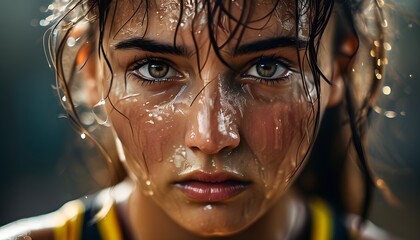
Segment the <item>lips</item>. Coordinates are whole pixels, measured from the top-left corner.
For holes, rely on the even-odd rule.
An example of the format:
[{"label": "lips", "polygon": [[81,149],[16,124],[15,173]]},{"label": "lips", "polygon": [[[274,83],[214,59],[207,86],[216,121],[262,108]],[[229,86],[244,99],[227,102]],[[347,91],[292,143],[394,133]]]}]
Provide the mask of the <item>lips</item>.
[{"label": "lips", "polygon": [[200,202],[220,202],[228,200],[238,195],[249,187],[250,182],[241,180],[234,176],[227,173],[212,173],[196,172],[189,175],[182,181],[175,184],[175,186],[179,187],[182,191],[190,200]]}]

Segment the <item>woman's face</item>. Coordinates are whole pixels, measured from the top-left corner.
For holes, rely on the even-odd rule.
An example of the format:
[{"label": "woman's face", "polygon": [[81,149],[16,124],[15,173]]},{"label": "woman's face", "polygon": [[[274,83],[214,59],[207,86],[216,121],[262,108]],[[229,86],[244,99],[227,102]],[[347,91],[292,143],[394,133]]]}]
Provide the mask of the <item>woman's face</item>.
[{"label": "woman's face", "polygon": [[[294,11],[294,2],[281,1],[273,13],[271,1],[261,0],[248,7],[250,1],[231,1],[229,12],[236,18],[249,19],[247,27],[236,26],[236,22],[223,15],[210,34],[207,23],[207,3],[185,1],[183,7],[183,18],[179,19],[180,6],[178,1],[164,0],[149,5],[146,18],[144,3],[139,7],[140,1],[120,1],[116,9],[116,19],[108,24],[104,44],[106,53],[112,67],[113,80],[106,103],[108,113],[117,137],[121,157],[125,162],[131,177],[135,179],[144,195],[150,198],[169,216],[182,227],[200,235],[227,235],[244,229],[266,213],[282,196],[288,189],[305,159],[313,133],[316,111],[323,111],[329,92],[328,88],[322,83],[321,99],[317,99],[312,74],[308,71],[300,72],[299,58],[304,69],[310,69],[302,57],[308,34],[307,15],[300,16],[301,24],[296,30]],[[111,79],[108,69],[104,63],[102,79]],[[103,94],[108,92],[110,81],[103,80]],[[220,49],[216,52],[211,44],[211,33]],[[329,57],[329,53],[322,53],[320,59]],[[218,54],[222,57],[229,67],[221,61]]]}]

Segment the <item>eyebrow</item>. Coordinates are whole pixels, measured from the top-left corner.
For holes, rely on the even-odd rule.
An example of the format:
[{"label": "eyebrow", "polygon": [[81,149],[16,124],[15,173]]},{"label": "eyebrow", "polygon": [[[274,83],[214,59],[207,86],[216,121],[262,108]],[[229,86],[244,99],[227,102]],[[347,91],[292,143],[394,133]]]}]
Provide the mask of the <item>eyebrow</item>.
[{"label": "eyebrow", "polygon": [[[191,55],[189,51],[185,47],[181,46],[175,46],[171,44],[157,42],[157,41],[145,38],[139,38],[135,37],[118,42],[115,46],[115,49],[119,50],[136,49],[150,52],[154,53],[169,54],[177,55],[187,57]],[[234,51],[233,56],[242,55],[257,52],[269,50],[282,47],[289,47],[296,46],[300,49],[305,48],[308,43],[307,41],[290,37],[275,37],[245,44],[240,46]]]},{"label": "eyebrow", "polygon": [[152,40],[145,38],[139,38],[135,37],[137,38],[132,38],[119,42],[115,45],[115,49],[119,50],[136,49],[150,52],[155,53],[170,54],[188,57],[190,55],[186,48],[182,46],[175,46],[171,44],[162,43]]},{"label": "eyebrow", "polygon": [[291,37],[275,37],[245,44],[240,46],[235,50],[234,55],[234,56],[239,55],[243,55],[255,52],[257,52],[269,50],[277,48],[286,47],[291,47],[295,46],[299,49],[306,48],[307,44],[308,46],[308,41],[303,40]]}]

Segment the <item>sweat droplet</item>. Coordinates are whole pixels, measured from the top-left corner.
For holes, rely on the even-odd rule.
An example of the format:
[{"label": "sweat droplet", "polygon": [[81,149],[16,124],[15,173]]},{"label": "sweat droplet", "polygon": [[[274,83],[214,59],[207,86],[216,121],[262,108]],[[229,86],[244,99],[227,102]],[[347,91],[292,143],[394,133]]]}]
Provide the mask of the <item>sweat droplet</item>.
[{"label": "sweat droplet", "polygon": [[203,209],[203,210],[208,211],[208,210],[212,210],[212,206],[213,205],[210,204],[206,205]]},{"label": "sweat droplet", "polygon": [[84,133],[83,132],[80,136],[82,140],[83,138],[83,141],[86,137],[86,134]]},{"label": "sweat droplet", "polygon": [[151,185],[151,181],[149,180],[148,180],[145,182],[147,186],[150,186]]}]

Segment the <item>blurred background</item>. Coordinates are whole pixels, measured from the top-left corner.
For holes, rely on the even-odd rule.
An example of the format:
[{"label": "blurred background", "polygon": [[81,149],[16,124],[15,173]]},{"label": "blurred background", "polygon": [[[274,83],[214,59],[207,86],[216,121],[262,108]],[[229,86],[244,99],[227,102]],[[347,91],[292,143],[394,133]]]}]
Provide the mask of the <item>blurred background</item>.
[{"label": "blurred background", "polygon": [[[89,171],[89,163],[85,163],[81,149],[89,147],[72,129],[67,119],[61,117],[64,113],[56,98],[54,88],[54,72],[49,68],[43,49],[43,34],[47,30],[39,25],[40,20],[48,16],[44,11],[51,2],[44,0],[6,0],[0,2],[0,27],[1,31],[0,46],[0,196],[0,225],[22,218],[54,211],[67,201],[95,192],[102,186],[105,166],[99,166],[100,172],[93,176]],[[374,223],[404,239],[420,239],[420,98],[420,25],[414,21],[406,18],[408,13],[395,12],[390,16],[398,20],[393,33],[395,40],[390,53],[389,60],[393,67],[392,72],[386,75],[385,84],[388,88],[383,89],[378,105],[382,110],[380,114],[374,113],[372,118],[375,123],[375,132],[370,138],[373,169],[388,185],[399,201],[399,205],[389,205],[380,192],[376,194],[372,209],[371,219]],[[396,1],[397,6],[409,9],[415,17],[420,18],[420,2],[413,0]]]}]

